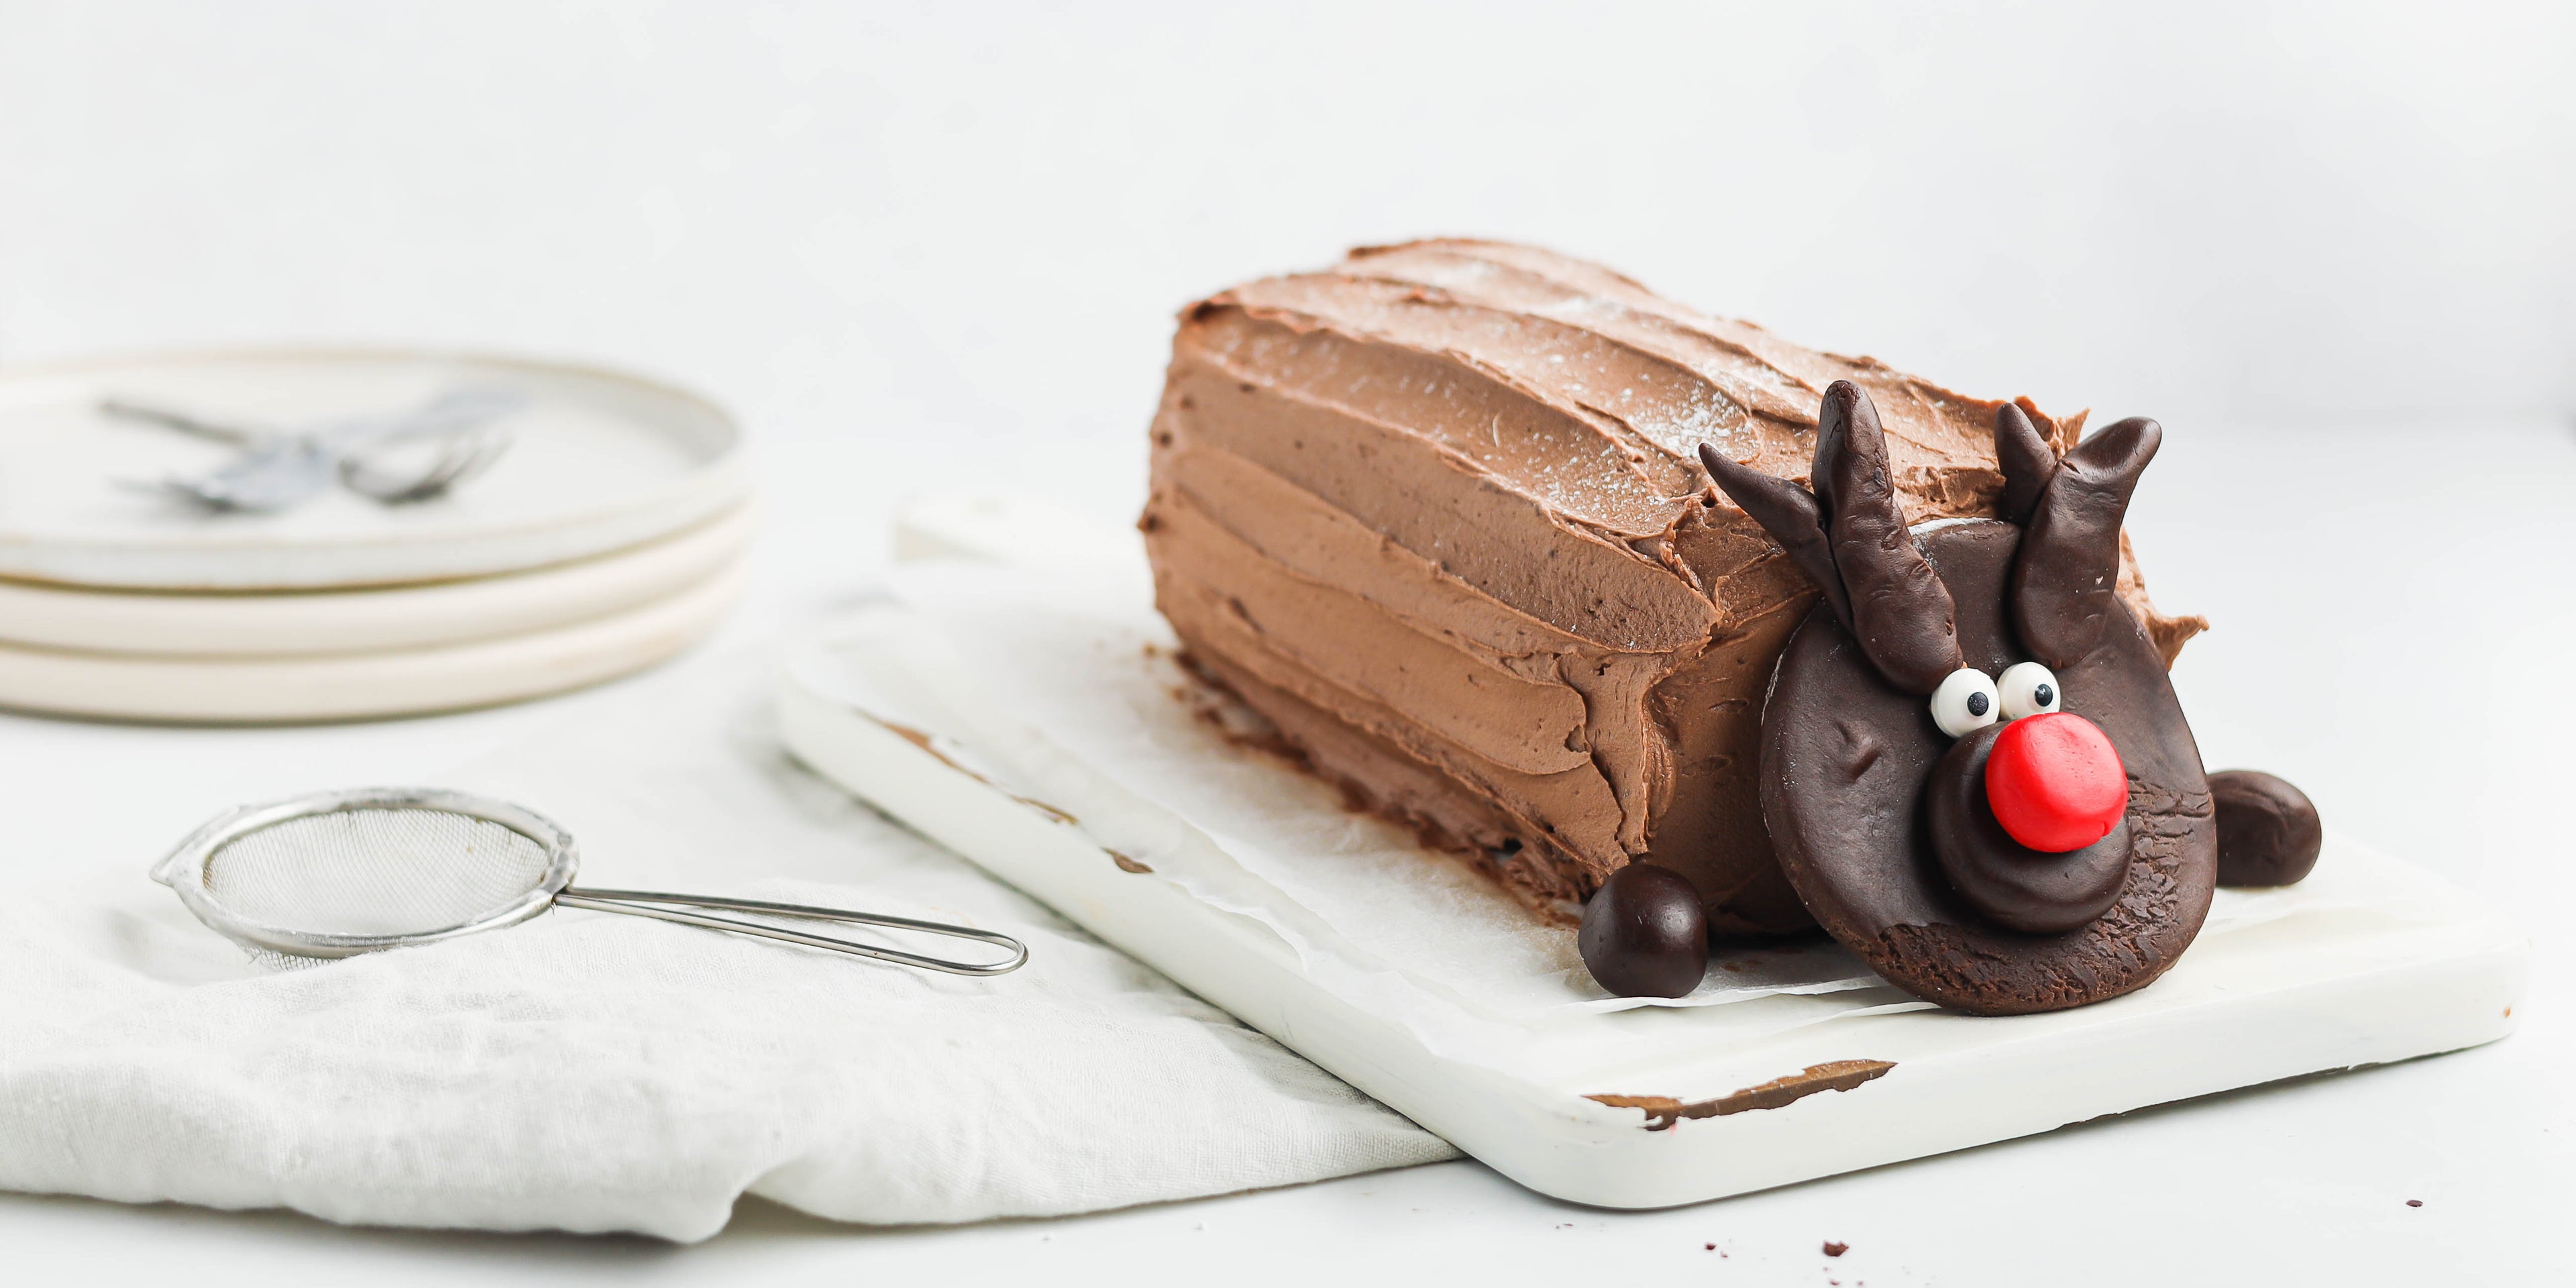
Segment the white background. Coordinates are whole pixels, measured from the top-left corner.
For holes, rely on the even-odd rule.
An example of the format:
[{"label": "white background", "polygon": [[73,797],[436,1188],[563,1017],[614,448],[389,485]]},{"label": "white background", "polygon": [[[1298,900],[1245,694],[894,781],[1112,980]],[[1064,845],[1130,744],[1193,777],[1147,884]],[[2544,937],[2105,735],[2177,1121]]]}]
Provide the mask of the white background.
[{"label": "white background", "polygon": [[[1667,1214],[1610,1214],[1540,1201],[1470,1163],[1094,1218],[943,1231],[851,1231],[754,1204],[708,1246],[338,1230],[303,1220],[0,1196],[0,1256],[45,1278],[462,1280],[511,1273],[735,1282],[1014,1274],[1133,1283],[1188,1270],[1265,1283],[1374,1271],[1499,1279],[1664,1269],[1707,1282],[2488,1281],[2576,1271],[2557,1230],[2576,1191],[2567,931],[2576,541],[2576,11],[2564,6],[1799,7],[1037,6],[0,4],[0,364],[166,345],[313,339],[455,346],[599,359],[695,385],[735,408],[752,430],[772,515],[756,592],[720,647],[746,647],[869,583],[890,504],[930,486],[1039,490],[1108,516],[1131,512],[1172,312],[1234,279],[1325,261],[1350,244],[1450,232],[1521,238],[1602,259],[1683,300],[1986,393],[2162,418],[2170,436],[2133,520],[2160,601],[2219,621],[2176,671],[2212,765],[2260,764],[2308,786],[2334,825],[2490,892],[2532,928],[2539,956],[2523,1034],[2483,1051],[2147,1112],[2007,1145]],[[507,711],[343,729],[185,733],[0,717],[0,872],[137,865],[212,808],[308,786],[421,777],[601,699],[598,693]]]}]

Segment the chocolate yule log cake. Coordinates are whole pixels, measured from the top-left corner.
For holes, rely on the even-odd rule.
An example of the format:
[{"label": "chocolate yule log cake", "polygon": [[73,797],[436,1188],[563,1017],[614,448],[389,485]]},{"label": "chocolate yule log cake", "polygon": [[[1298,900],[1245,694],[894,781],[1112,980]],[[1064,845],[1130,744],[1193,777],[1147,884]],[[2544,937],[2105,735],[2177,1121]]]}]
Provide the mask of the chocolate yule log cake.
[{"label": "chocolate yule log cake", "polygon": [[[1525,246],[1443,239],[1359,250],[1327,270],[1253,281],[1185,309],[1152,435],[1151,493],[1141,520],[1161,608],[1198,673],[1267,717],[1285,748],[1364,807],[1414,826],[1431,845],[1474,856],[1543,916],[1584,919],[1585,959],[1613,992],[1686,992],[1709,936],[1791,933],[1819,921],[1902,986],[1968,1010],[2047,1010],[2143,984],[2196,930],[2215,862],[2208,787],[2162,671],[2203,622],[2159,614],[2147,599],[2118,520],[2158,430],[2133,421],[2083,440],[2082,416],[1960,394],[1875,362],[1803,349],[1750,324],[1699,315],[1601,267]],[[1869,687],[1867,719],[1911,721],[1887,736],[1892,758],[1925,782],[1953,736],[1933,693],[1959,700],[1952,671],[1989,676],[1973,703],[1997,704],[2023,651],[2014,620],[2047,638],[2064,666],[2103,670],[2128,706],[2099,719],[2113,741],[2133,737],[2176,815],[2131,818],[2181,865],[2157,878],[2147,849],[2122,891],[2123,859],[2078,856],[2082,890],[1995,895],[1970,907],[1937,874],[1913,902],[1870,898],[1886,873],[1841,871],[1802,822],[1850,813],[1838,796],[1783,813],[1782,794],[1823,790],[1792,772],[1772,685],[1793,637],[1803,637],[1802,695]],[[2156,960],[2144,974],[2041,952],[1992,978],[1974,963],[1891,971],[1878,948],[1924,940],[1866,921],[1881,913],[1978,923],[1977,935],[2072,944],[2076,921]],[[1969,790],[2064,744],[2085,718],[2070,687],[2066,712],[2044,705],[2012,748],[1982,745]],[[1878,777],[1860,810],[1904,835],[1882,861],[1944,871],[1917,847],[1925,785]],[[1975,599],[1953,612],[1942,578],[2031,590],[2021,612]],[[2127,898],[2162,881],[2167,912],[2107,931]],[[1925,558],[1923,533],[1947,520],[1990,521]],[[2048,904],[2027,927],[1977,922],[1995,899],[2017,912]],[[2096,800],[2053,822],[2059,833],[2120,806]],[[1976,935],[1948,946],[1965,961],[1997,949]],[[1807,743],[1834,719],[1802,707]],[[1986,885],[2031,885],[2012,869]]]}]

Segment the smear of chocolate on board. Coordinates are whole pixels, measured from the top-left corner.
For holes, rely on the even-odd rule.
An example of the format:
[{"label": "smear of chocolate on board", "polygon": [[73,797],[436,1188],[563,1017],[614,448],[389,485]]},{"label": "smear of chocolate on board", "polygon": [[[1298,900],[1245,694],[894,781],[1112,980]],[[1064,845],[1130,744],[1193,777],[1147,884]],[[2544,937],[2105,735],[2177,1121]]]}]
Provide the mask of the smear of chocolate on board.
[{"label": "smear of chocolate on board", "polygon": [[[1001,790],[998,784],[959,761],[937,746],[933,735],[923,730],[873,716],[861,710],[859,714],[900,737],[952,769],[979,783]],[[1066,825],[1078,825],[1079,819],[1068,812],[1040,800],[1005,792],[1015,801],[1038,811],[1054,821]]]},{"label": "smear of chocolate on board", "polygon": [[1068,812],[1042,801],[1025,796],[1013,795],[1012,800],[1038,811],[1055,822],[1070,826],[1077,826],[1080,820]]},{"label": "smear of chocolate on board", "polygon": [[1608,1106],[1641,1109],[1647,1114],[1646,1130],[1659,1131],[1673,1127],[1679,1120],[1722,1116],[1746,1111],[1779,1108],[1810,1095],[1828,1091],[1848,1091],[1889,1072],[1896,1064],[1878,1060],[1839,1060],[1809,1067],[1801,1072],[1749,1087],[1711,1100],[1688,1102],[1665,1096],[1592,1095],[1585,1097]]}]

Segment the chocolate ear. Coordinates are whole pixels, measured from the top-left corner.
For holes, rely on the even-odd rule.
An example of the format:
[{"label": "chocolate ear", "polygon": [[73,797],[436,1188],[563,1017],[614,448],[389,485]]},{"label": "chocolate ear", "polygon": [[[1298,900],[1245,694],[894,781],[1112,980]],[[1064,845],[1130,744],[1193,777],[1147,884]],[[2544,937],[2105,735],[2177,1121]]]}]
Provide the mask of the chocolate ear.
[{"label": "chocolate ear", "polygon": [[2110,425],[2079,443],[2060,460],[2027,521],[2013,576],[2013,606],[2018,635],[2034,657],[2053,669],[2065,669],[2079,662],[2101,639],[2111,614],[2119,555],[2119,533],[2137,480],[2161,444],[2161,425],[2147,418],[2130,418]]},{"label": "chocolate ear", "polygon": [[1792,482],[1733,461],[1705,442],[1698,447],[1700,458],[1719,488],[1773,537],[1802,572],[1819,587],[1827,604],[1848,630],[1852,620],[1848,598],[1834,565],[1817,497]]},{"label": "chocolate ear", "polygon": [[2005,480],[2001,518],[2018,525],[2028,521],[2058,465],[2058,456],[2021,408],[2008,402],[1998,409],[1995,422],[1995,441],[1999,464]]},{"label": "chocolate ear", "polygon": [[1926,696],[1963,663],[1956,637],[1953,599],[1910,533],[1898,503],[1884,435],[1873,405],[1855,384],[1837,380],[1826,389],[1819,411],[1817,479],[1832,556],[1850,602],[1852,632],[1880,674],[1899,689]]}]

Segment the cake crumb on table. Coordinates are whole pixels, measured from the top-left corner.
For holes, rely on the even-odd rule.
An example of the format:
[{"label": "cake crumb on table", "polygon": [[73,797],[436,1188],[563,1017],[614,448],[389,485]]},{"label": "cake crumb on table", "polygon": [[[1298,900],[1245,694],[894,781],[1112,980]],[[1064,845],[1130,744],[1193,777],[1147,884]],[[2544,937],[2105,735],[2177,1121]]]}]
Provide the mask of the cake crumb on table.
[{"label": "cake crumb on table", "polygon": [[1823,1254],[1828,1257],[1841,1257],[1848,1249],[1849,1245],[1845,1243],[1832,1241],[1825,1241],[1822,1246]]}]

